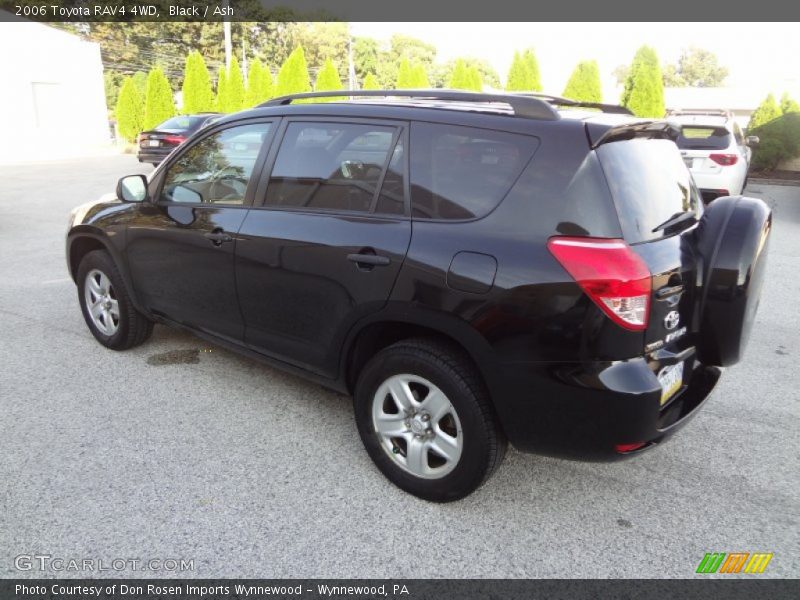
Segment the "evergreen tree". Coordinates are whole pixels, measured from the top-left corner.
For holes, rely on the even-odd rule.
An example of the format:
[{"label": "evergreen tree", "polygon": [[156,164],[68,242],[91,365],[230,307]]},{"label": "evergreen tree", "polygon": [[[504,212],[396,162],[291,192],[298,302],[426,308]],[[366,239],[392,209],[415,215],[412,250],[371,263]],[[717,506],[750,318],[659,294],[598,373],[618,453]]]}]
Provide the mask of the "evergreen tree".
[{"label": "evergreen tree", "polygon": [[752,114],[747,129],[749,131],[773,121],[781,116],[781,110],[772,94],[769,94],[756,109]]},{"label": "evergreen tree", "polygon": [[431,87],[425,67],[422,63],[416,63],[412,68],[412,72],[413,88],[418,89],[427,89]]},{"label": "evergreen tree", "polygon": [[479,92],[482,91],[483,87],[481,74],[477,66],[473,65],[468,66],[467,72],[468,76],[468,83],[469,87],[467,89]]},{"label": "evergreen tree", "polygon": [[311,87],[310,78],[304,53],[302,46],[298,46],[291,53],[284,62],[281,67],[277,77],[275,96],[280,96],[297,93],[302,93],[311,91]]},{"label": "evergreen tree", "polygon": [[636,115],[642,117],[663,117],[665,110],[664,102],[663,81],[656,51],[649,46],[642,46],[636,53],[627,78],[621,99],[621,104],[627,107]]},{"label": "evergreen tree", "polygon": [[362,90],[377,90],[381,89],[379,82],[376,76],[370,71],[365,77],[362,86]]},{"label": "evergreen tree", "polygon": [[414,86],[414,76],[412,68],[408,58],[404,56],[401,60],[399,65],[397,78],[395,86],[396,89],[412,89]]},{"label": "evergreen tree", "polygon": [[[315,84],[314,91],[335,91],[344,89],[338,72],[332,60],[329,57],[324,63],[321,69],[319,70]],[[341,100],[341,97],[331,97],[329,98],[321,98],[317,100],[328,102]]]},{"label": "evergreen tree", "polygon": [[600,78],[599,69],[596,61],[592,60],[579,62],[572,74],[563,92],[563,96],[575,100],[589,102],[601,102],[602,98],[602,88]]},{"label": "evergreen tree", "polygon": [[265,85],[264,79],[269,75],[271,81],[271,76],[264,68],[260,60],[256,57],[250,64],[248,71],[247,86],[245,98],[245,107],[253,107],[268,99],[268,94],[263,93],[271,86]]},{"label": "evergreen tree", "polygon": [[447,85],[448,88],[466,90],[470,89],[470,85],[468,68],[465,61],[461,59],[457,59]]},{"label": "evergreen tree", "polygon": [[146,94],[147,78],[147,74],[141,71],[137,71],[132,77],[133,82],[136,86],[140,94],[143,102]]},{"label": "evergreen tree", "polygon": [[784,92],[781,98],[780,103],[780,107],[782,114],[786,114],[800,112],[800,104],[793,99],[789,96],[788,92]]},{"label": "evergreen tree", "polygon": [[275,83],[271,72],[268,66],[263,65],[262,73],[260,97],[262,102],[268,100],[273,97]]},{"label": "evergreen tree", "polygon": [[224,112],[237,112],[243,109],[245,105],[245,88],[243,74],[236,56],[233,55],[227,75],[228,101],[228,109]]},{"label": "evergreen tree", "polygon": [[129,142],[134,142],[139,133],[143,130],[144,104],[144,98],[140,93],[136,84],[131,77],[125,77],[122,84],[118,97],[115,111],[116,115],[118,131],[123,138]]},{"label": "evergreen tree", "polygon": [[216,106],[216,110],[223,113],[227,112],[227,108],[229,105],[229,97],[227,81],[227,70],[225,67],[221,67],[218,74],[217,85]]},{"label": "evergreen tree", "polygon": [[172,91],[168,80],[160,67],[155,67],[149,73],[147,79],[143,128],[146,130],[154,127],[166,120],[175,115],[176,111]]},{"label": "evergreen tree", "polygon": [[538,62],[532,49],[528,49],[523,52],[522,57],[522,61],[527,71],[528,77],[528,90],[535,91],[542,91],[541,76]]},{"label": "evergreen tree", "polygon": [[528,69],[519,52],[515,52],[507,77],[506,86],[506,91],[530,91],[530,79]]},{"label": "evergreen tree", "polygon": [[182,91],[182,113],[191,114],[210,111],[214,110],[215,101],[209,73],[202,56],[198,51],[193,51],[187,56]]}]

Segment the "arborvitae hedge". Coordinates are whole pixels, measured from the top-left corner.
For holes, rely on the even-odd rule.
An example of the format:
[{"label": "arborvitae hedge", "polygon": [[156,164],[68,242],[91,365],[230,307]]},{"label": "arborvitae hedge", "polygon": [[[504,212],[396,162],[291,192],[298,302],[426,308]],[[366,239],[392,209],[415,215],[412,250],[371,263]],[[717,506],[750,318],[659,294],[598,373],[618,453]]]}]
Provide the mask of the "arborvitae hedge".
[{"label": "arborvitae hedge", "polygon": [[115,111],[117,120],[117,127],[120,135],[129,142],[134,142],[139,134],[143,129],[144,105],[144,100],[134,80],[130,77],[125,77],[119,93]]},{"label": "arborvitae hedge", "polygon": [[752,114],[748,126],[748,131],[752,130],[768,123],[780,117],[782,113],[773,95],[769,93]]},{"label": "arborvitae hedge", "polygon": [[275,92],[275,96],[280,96],[297,93],[302,93],[311,91],[311,84],[304,52],[302,46],[297,46],[283,63],[278,74]]},{"label": "arborvitae hedge", "polygon": [[362,90],[376,90],[381,89],[379,82],[376,76],[371,72],[366,75],[362,84]]},{"label": "arborvitae hedge", "polygon": [[602,102],[602,88],[600,78],[599,69],[596,61],[591,60],[579,62],[572,74],[563,92],[563,96],[575,100],[587,102]]},{"label": "arborvitae hedge", "polygon": [[168,80],[160,67],[155,67],[149,72],[147,80],[143,128],[146,130],[154,127],[175,115],[176,113],[172,91]]},{"label": "arborvitae hedge", "polygon": [[[344,89],[338,72],[332,60],[329,57],[318,72],[314,90],[317,91],[335,91]],[[318,99],[321,101],[335,101],[341,99],[336,97]]]},{"label": "arborvitae hedge", "polygon": [[662,75],[657,55],[654,49],[648,46],[642,46],[637,52],[632,63],[629,74],[626,80],[620,104],[629,108],[636,115],[642,117],[663,117],[665,112],[663,84]]},{"label": "arborvitae hedge", "polygon": [[244,77],[237,58],[234,55],[231,60],[230,67],[227,74],[227,82],[228,100],[227,109],[223,112],[236,112],[242,110],[245,106],[245,94]]},{"label": "arborvitae hedge", "polygon": [[395,86],[398,89],[413,89],[415,86],[413,69],[407,57],[402,57],[398,70],[398,74]]},{"label": "arborvitae hedge", "polygon": [[182,113],[190,114],[213,111],[215,107],[215,100],[209,73],[202,56],[198,51],[193,51],[187,56],[182,89]]}]

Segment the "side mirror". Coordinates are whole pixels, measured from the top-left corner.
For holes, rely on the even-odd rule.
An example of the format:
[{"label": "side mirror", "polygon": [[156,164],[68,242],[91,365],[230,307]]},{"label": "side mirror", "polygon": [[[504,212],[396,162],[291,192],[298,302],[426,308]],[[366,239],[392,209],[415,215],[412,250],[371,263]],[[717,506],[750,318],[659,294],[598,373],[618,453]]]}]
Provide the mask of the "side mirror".
[{"label": "side mirror", "polygon": [[117,198],[124,202],[142,202],[147,199],[147,182],[144,175],[131,175],[121,178],[118,182],[116,192]]},{"label": "side mirror", "polygon": [[747,146],[752,147],[754,147],[753,148],[758,146],[760,142],[760,138],[757,136],[747,136],[745,141]]}]

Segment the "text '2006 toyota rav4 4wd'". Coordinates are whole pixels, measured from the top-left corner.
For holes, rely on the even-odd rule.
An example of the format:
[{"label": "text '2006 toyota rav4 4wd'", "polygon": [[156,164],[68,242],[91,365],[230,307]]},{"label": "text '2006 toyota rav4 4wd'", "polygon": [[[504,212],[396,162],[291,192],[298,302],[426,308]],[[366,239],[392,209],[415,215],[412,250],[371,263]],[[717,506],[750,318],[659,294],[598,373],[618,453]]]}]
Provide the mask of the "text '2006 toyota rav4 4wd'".
[{"label": "text '2006 toyota rav4 4wd'", "polygon": [[694,415],[716,385],[721,368],[740,358],[758,303],[771,227],[771,212],[762,201],[743,197],[719,198],[705,210],[673,139],[680,132],[667,122],[636,120],[619,107],[580,104],[554,97],[426,91],[354,92],[355,100],[295,105],[291,100],[326,95],[322,92],[275,99],[257,108],[225,117],[194,135],[168,157],[152,175],[122,178],[113,197],[74,210],[67,240],[67,258],[85,320],[97,340],[112,349],[127,349],[146,340],[155,322],[181,326],[215,342],[277,365],[354,396],[356,422],[366,449],[380,470],[400,488],[435,502],[459,499],[477,488],[500,464],[508,441],[523,451],[591,460],[606,460],[631,455],[661,443]]}]

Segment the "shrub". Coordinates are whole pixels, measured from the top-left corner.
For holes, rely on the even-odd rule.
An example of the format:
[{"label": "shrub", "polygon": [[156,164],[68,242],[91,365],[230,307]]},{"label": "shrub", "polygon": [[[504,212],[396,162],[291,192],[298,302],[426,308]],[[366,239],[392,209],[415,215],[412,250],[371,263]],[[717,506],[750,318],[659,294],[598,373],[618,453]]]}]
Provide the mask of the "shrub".
[{"label": "shrub", "polygon": [[189,114],[212,111],[215,105],[215,100],[209,73],[202,56],[198,51],[193,51],[187,56],[182,91],[182,113]]},{"label": "shrub", "polygon": [[626,80],[620,104],[627,107],[636,115],[642,117],[662,117],[665,112],[663,85],[663,80],[656,51],[648,46],[642,46],[637,52],[632,63],[629,74]]},{"label": "shrub", "polygon": [[772,121],[781,116],[781,111],[772,94],[768,94],[767,96],[755,110],[752,114],[748,126],[748,131],[755,129]]},{"label": "shrub", "polygon": [[311,91],[311,84],[304,52],[302,46],[297,46],[283,63],[279,71],[275,88],[275,95],[280,96]]},{"label": "shrub", "polygon": [[122,84],[118,97],[115,111],[117,120],[117,125],[120,135],[129,142],[135,141],[137,136],[143,129],[144,105],[144,101],[136,84],[131,77],[125,77]]},{"label": "shrub", "polygon": [[237,58],[233,55],[227,75],[228,100],[227,109],[223,112],[236,112],[242,110],[245,106],[245,90],[243,74],[238,62]]},{"label": "shrub", "polygon": [[399,64],[397,80],[395,85],[396,89],[411,89],[415,87],[414,82],[414,74],[410,63],[407,57],[404,56]]},{"label": "shrub", "polygon": [[563,92],[563,96],[579,101],[592,102],[601,102],[602,98],[602,89],[597,61],[592,60],[590,61],[582,61],[577,65],[570,78]]},{"label": "shrub", "polygon": [[362,90],[376,90],[381,89],[377,77],[371,72],[366,75],[362,84]]},{"label": "shrub", "polygon": [[800,113],[792,112],[781,116],[755,128],[748,128],[748,135],[756,135],[761,139],[758,147],[754,149],[751,165],[754,170],[773,170],[783,161],[800,156]]},{"label": "shrub", "polygon": [[168,81],[164,73],[160,67],[155,67],[149,73],[147,79],[143,128],[150,129],[175,115],[176,113],[172,90]]}]

